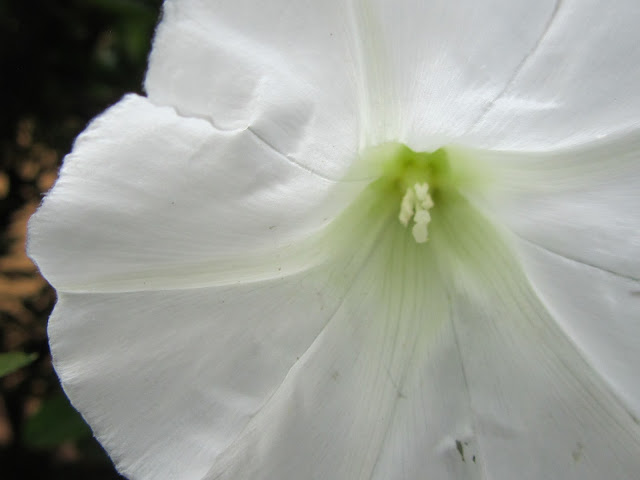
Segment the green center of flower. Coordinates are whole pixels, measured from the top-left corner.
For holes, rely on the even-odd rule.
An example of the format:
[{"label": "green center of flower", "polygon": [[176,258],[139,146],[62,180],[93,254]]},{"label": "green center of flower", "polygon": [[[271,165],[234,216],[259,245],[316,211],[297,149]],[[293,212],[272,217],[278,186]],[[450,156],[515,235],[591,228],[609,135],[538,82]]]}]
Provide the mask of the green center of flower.
[{"label": "green center of flower", "polygon": [[493,225],[473,203],[497,198],[490,196],[497,177],[491,163],[485,160],[482,152],[455,145],[449,145],[431,152],[418,152],[402,144],[389,142],[365,149],[353,163],[351,169],[344,178],[344,191],[352,195],[356,187],[360,190],[321,237],[320,249],[328,256],[340,255],[345,266],[354,264],[360,256],[377,255],[381,260],[379,274],[401,289],[407,285],[406,279],[420,283],[423,276],[445,279],[458,285],[471,285],[488,269],[493,268],[485,250],[504,243]]},{"label": "green center of flower", "polygon": [[405,145],[394,143],[387,143],[370,150],[366,157],[381,169],[379,179],[376,183],[376,187],[388,197],[389,202],[396,202],[398,206],[398,220],[404,227],[409,228],[414,239],[418,243],[424,243],[428,241],[428,226],[431,221],[430,210],[436,206],[436,199],[442,198],[442,191],[453,187],[454,181],[447,151],[443,148],[433,152],[415,152]]}]

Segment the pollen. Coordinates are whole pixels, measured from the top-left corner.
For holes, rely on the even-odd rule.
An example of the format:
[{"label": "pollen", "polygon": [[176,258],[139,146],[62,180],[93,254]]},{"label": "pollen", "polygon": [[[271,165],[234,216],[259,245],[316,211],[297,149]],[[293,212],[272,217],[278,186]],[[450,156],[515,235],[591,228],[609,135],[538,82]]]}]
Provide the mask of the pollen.
[{"label": "pollen", "polygon": [[428,239],[428,225],[431,220],[431,216],[428,211],[435,205],[429,192],[429,187],[427,183],[424,183],[417,183],[406,190],[401,202],[399,217],[399,221],[403,226],[408,227],[411,220],[413,219],[412,235],[417,243],[426,243]]}]

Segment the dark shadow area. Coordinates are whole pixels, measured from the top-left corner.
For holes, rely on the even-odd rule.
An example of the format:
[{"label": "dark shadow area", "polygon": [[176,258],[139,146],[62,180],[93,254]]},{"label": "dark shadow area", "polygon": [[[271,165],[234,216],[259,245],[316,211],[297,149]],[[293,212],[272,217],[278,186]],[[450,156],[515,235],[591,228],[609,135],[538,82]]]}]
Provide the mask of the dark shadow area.
[{"label": "dark shadow area", "polygon": [[46,321],[55,301],[55,293],[25,255],[26,224],[45,192],[52,186],[63,157],[89,120],[129,92],[140,92],[152,35],[160,13],[161,0],[0,0],[0,352],[23,352],[37,354],[36,360],[15,372],[0,378],[0,478],[7,480],[91,479],[103,480],[120,478],[86,425],[66,400],[53,370],[46,338]]}]

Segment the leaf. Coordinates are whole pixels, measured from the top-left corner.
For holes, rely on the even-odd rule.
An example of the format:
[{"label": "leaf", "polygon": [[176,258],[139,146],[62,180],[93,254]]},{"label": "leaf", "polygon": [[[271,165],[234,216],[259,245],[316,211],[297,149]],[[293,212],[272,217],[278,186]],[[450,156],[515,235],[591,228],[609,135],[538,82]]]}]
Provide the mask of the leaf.
[{"label": "leaf", "polygon": [[0,378],[14,372],[27,365],[33,362],[39,356],[35,353],[28,354],[21,352],[0,353]]},{"label": "leaf", "polygon": [[62,393],[44,401],[37,412],[27,420],[23,432],[24,443],[28,446],[38,448],[46,448],[56,446],[67,441],[75,441],[90,436],[92,432],[81,416],[71,405],[68,400]]}]

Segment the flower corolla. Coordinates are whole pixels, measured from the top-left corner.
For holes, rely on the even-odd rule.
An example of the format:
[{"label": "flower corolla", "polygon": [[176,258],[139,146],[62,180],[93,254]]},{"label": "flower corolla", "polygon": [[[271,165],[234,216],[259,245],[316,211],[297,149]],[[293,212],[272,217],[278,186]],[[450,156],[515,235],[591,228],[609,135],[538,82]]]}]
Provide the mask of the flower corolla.
[{"label": "flower corolla", "polygon": [[509,480],[635,478],[640,475],[640,237],[640,52],[638,48],[640,13],[636,0],[412,0],[234,1],[167,0],[154,43],[143,96],[129,95],[91,123],[67,156],[58,181],[30,223],[29,252],[59,295],[48,327],[54,364],[66,391],[123,474],[133,479]]}]

